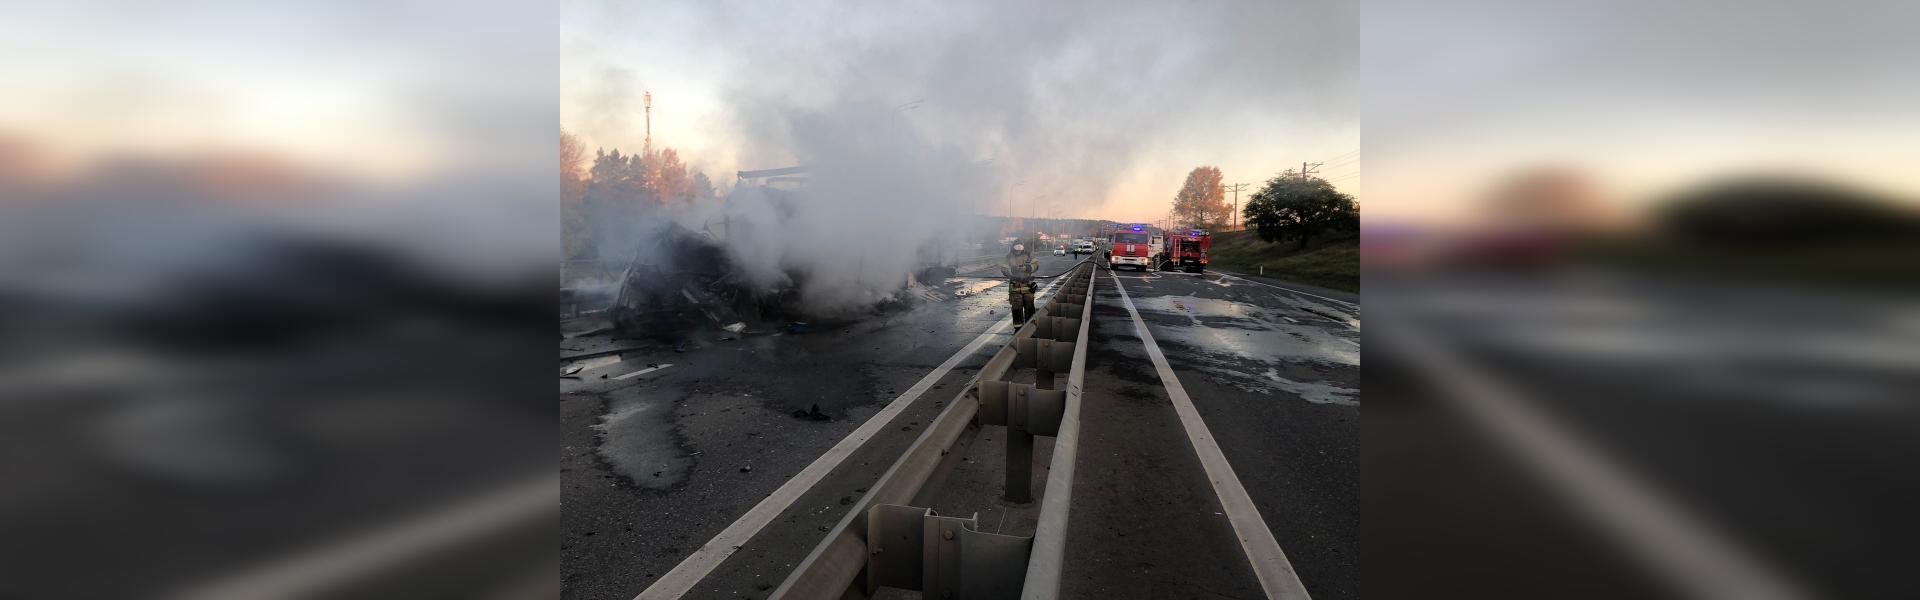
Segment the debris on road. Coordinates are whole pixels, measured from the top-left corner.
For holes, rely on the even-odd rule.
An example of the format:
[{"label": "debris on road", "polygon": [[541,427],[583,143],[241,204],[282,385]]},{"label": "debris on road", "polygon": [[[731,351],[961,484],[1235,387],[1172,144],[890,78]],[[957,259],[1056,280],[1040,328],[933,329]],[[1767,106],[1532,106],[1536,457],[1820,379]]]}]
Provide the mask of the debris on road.
[{"label": "debris on road", "polygon": [[791,413],[797,418],[806,419],[820,422],[831,421],[830,417],[819,410],[818,404],[813,404],[810,409],[805,410],[797,409]]},{"label": "debris on road", "polygon": [[726,331],[737,334],[743,332],[746,328],[746,322],[736,322],[722,328]]}]

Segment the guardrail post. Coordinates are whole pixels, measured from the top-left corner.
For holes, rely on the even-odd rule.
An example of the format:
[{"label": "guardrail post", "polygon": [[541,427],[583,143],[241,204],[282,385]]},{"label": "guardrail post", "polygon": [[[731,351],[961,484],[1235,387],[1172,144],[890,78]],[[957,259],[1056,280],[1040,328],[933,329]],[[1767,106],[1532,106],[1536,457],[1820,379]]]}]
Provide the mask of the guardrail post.
[{"label": "guardrail post", "polygon": [[[1079,401],[1083,392],[1094,281],[1092,264],[1079,266],[1033,321],[1027,324],[983,367],[972,389],[955,400],[793,572],[770,597],[785,600],[823,600],[872,597],[881,587],[921,591],[926,598],[1054,600],[1059,594],[1079,434]],[[1033,436],[1056,438],[1034,536],[1011,536],[980,531],[974,518],[941,517],[929,509],[900,505],[919,493],[968,422],[1007,427],[1007,501],[1032,503]],[[1035,384],[1012,383],[1011,370],[1033,368],[1041,375]]]},{"label": "guardrail post", "polygon": [[1027,427],[1029,386],[1011,385],[1008,396],[1006,455],[1006,473],[1005,500],[1014,503],[1032,503],[1031,487],[1032,455],[1034,437]]},{"label": "guardrail post", "polygon": [[869,509],[867,523],[868,554],[866,592],[870,596],[881,587],[921,591],[923,597],[962,600],[1015,599],[1020,595],[1032,544],[1031,536],[1009,536],[979,531],[977,517],[945,517],[930,509],[903,505],[876,504]]}]

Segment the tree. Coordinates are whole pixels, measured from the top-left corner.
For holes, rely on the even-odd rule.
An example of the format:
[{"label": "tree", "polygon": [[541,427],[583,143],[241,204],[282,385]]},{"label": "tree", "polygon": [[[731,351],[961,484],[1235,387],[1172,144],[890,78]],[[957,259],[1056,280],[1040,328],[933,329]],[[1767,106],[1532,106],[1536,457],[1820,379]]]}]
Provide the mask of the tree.
[{"label": "tree", "polygon": [[1870,191],[1830,181],[1771,175],[1741,176],[1690,189],[1670,198],[1653,212],[1660,228],[1678,240],[1713,245],[1775,248],[1871,241],[1920,240],[1920,216],[1889,199]]},{"label": "tree", "polygon": [[691,199],[691,181],[686,166],[671,147],[663,150],[648,152],[647,157],[648,172],[652,185],[652,193],[662,202],[685,202]]},{"label": "tree", "polygon": [[1311,238],[1324,232],[1337,231],[1358,231],[1359,213],[1354,197],[1339,191],[1323,179],[1316,177],[1303,177],[1291,169],[1267,181],[1262,189],[1251,196],[1243,211],[1245,222],[1256,230],[1263,241],[1298,240],[1298,249],[1304,249]]},{"label": "tree", "polygon": [[576,136],[562,129],[560,137],[561,189],[561,213],[563,248],[564,256],[569,259],[582,257],[590,246],[591,240],[584,206],[587,184],[583,163],[585,159],[584,148]]},{"label": "tree", "polygon": [[695,172],[693,176],[690,192],[693,199],[698,202],[703,202],[712,200],[716,198],[716,191],[709,178],[703,173]]},{"label": "tree", "polygon": [[1221,171],[1214,166],[1203,166],[1191,170],[1173,202],[1172,217],[1182,225],[1212,229],[1224,224],[1230,215],[1231,208],[1226,204]]},{"label": "tree", "polygon": [[635,236],[632,224],[640,222],[643,215],[659,204],[649,187],[649,180],[639,155],[624,155],[616,149],[610,152],[597,151],[589,169],[582,206],[593,250],[601,257],[618,257],[630,255]]}]

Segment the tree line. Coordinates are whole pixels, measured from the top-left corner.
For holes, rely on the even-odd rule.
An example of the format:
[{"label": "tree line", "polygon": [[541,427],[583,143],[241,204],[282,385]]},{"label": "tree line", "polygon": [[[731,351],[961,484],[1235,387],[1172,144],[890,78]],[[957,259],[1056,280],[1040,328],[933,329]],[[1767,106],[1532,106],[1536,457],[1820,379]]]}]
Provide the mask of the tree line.
[{"label": "tree line", "polygon": [[562,130],[560,149],[562,181],[562,229],[563,249],[567,259],[597,258],[596,241],[615,239],[614,233],[639,221],[648,212],[665,206],[691,204],[716,199],[717,191],[705,174],[690,170],[673,148],[644,148],[640,153],[624,154],[617,148],[611,150],[597,149],[589,159],[582,143],[571,133]]},{"label": "tree line", "polygon": [[[1359,227],[1359,212],[1356,200],[1351,195],[1341,192],[1324,179],[1289,169],[1270,179],[1251,196],[1242,210],[1242,220],[1266,242],[1295,241],[1302,250],[1312,238],[1323,233],[1357,231]],[[1196,227],[1212,230],[1225,227],[1233,209],[1226,203],[1221,171],[1212,165],[1192,169],[1173,201],[1171,215],[1177,226]]]}]

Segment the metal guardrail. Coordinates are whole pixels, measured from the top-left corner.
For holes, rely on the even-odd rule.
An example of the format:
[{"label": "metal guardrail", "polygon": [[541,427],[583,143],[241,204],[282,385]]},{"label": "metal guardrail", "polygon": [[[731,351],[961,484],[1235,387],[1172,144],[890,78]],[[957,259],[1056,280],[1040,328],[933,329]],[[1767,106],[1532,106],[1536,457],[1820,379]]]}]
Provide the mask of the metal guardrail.
[{"label": "metal guardrail", "polygon": [[[1082,261],[1041,308],[987,364],[970,387],[935,420],[771,596],[777,599],[814,599],[869,598],[882,587],[921,591],[924,597],[963,600],[1010,598],[1042,599],[1058,597],[1077,447],[1095,270],[1091,262]],[[975,419],[981,424],[1007,426],[1007,500],[1030,503],[1033,436],[1056,437],[1035,536],[1009,536],[980,531],[976,519],[941,516],[931,509],[909,505],[935,472],[941,458]],[[1016,368],[1035,368],[1035,384],[1013,383]],[[1059,390],[1057,378],[1064,370],[1066,387]]]}]

